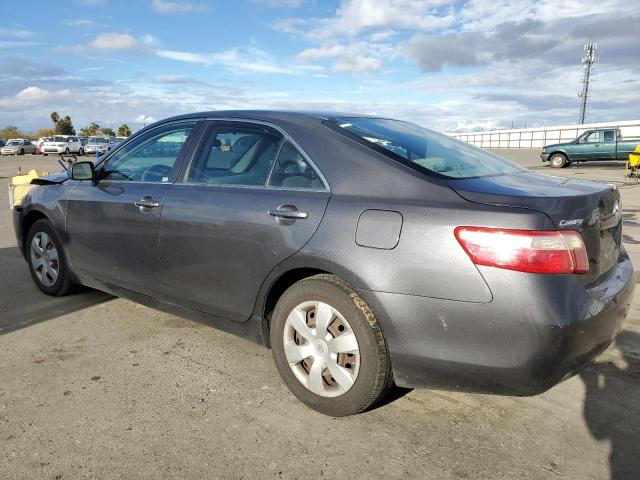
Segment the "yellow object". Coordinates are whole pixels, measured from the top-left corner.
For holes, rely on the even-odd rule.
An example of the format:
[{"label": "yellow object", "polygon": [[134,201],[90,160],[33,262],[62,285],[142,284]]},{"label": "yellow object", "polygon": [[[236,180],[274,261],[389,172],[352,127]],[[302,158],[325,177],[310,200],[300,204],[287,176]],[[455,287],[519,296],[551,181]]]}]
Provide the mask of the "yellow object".
[{"label": "yellow object", "polygon": [[33,179],[48,175],[48,172],[38,171],[34,170],[29,171],[26,175],[20,175],[12,177],[9,187],[9,204],[10,208],[21,204],[24,197],[35,185],[32,185],[31,182]]},{"label": "yellow object", "polygon": [[640,144],[638,144],[633,152],[629,154],[629,166],[632,167],[638,167],[640,164]]}]

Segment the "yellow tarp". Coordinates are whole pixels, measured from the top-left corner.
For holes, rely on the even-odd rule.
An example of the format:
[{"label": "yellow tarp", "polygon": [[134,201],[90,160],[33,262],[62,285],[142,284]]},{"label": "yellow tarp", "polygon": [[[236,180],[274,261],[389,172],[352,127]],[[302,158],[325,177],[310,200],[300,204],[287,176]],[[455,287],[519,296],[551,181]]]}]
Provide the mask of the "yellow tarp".
[{"label": "yellow tarp", "polygon": [[10,208],[21,204],[24,197],[34,186],[30,184],[33,179],[48,175],[48,173],[43,171],[38,171],[34,169],[25,174],[12,177],[9,187],[9,198]]}]

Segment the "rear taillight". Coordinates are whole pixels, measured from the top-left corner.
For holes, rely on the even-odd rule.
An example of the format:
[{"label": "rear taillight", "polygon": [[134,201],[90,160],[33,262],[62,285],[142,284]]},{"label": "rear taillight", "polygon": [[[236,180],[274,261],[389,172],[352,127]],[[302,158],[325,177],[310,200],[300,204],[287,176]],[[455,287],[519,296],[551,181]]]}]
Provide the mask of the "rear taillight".
[{"label": "rear taillight", "polygon": [[494,228],[461,226],[456,228],[454,232],[457,240],[475,264],[532,273],[563,274],[575,273],[579,274],[588,272],[589,266],[588,257],[584,243],[579,233],[574,231],[539,231],[500,229]]}]

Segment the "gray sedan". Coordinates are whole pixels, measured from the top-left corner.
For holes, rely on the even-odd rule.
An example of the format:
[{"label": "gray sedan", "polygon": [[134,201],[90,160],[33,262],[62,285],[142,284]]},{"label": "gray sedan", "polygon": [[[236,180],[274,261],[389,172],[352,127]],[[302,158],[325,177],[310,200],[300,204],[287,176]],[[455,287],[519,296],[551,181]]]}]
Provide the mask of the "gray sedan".
[{"label": "gray sedan", "polygon": [[9,139],[6,144],[0,148],[0,155],[14,155],[33,154],[35,151],[35,144],[34,144],[28,140],[20,139]]},{"label": "gray sedan", "polygon": [[410,123],[395,120],[344,114],[231,111],[178,116],[146,127],[104,155],[97,163],[77,162],[70,171],[39,179],[14,215],[17,238],[37,287],[49,295],[65,295],[80,283],[224,329],[270,347],[282,379],[298,398],[321,413],[338,416],[361,412],[380,400],[391,386],[461,389],[478,392],[524,395],[540,393],[572,374],[613,342],[627,313],[635,283],[633,268],[623,245],[619,192],[612,186],[538,174],[521,168],[507,160]]}]

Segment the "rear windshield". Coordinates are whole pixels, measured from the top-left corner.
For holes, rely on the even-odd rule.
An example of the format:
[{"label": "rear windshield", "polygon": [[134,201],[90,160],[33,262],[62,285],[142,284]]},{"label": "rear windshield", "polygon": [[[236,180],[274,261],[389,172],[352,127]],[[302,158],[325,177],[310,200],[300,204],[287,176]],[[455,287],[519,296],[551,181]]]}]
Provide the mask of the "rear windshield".
[{"label": "rear windshield", "polygon": [[458,179],[502,175],[526,170],[508,160],[442,134],[437,133],[414,124],[397,120],[363,117],[337,117],[328,120],[329,124],[346,133],[357,138],[360,142],[368,145],[392,158],[419,170],[449,178]]}]

